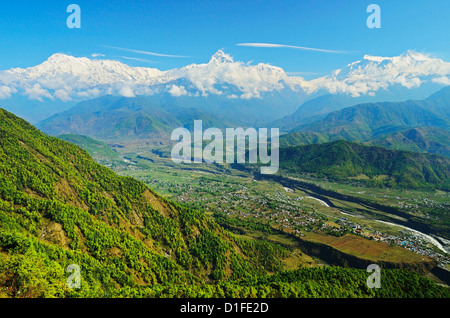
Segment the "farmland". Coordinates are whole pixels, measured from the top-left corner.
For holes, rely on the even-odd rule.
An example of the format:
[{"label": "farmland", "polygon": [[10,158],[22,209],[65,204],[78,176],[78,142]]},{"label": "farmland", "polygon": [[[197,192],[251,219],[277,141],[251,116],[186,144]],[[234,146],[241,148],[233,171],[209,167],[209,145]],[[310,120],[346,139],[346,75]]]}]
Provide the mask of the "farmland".
[{"label": "farmland", "polygon": [[[285,174],[285,180],[301,181],[300,185],[310,184],[312,188],[281,182],[276,179],[258,177],[246,171],[234,169],[228,165],[200,164],[174,164],[171,160],[148,150],[144,144],[132,144],[125,147],[115,147],[120,159],[112,158],[107,165],[120,174],[130,176],[142,181],[161,194],[178,202],[204,211],[237,235],[255,239],[263,239],[291,247],[292,257],[284,263],[287,268],[295,268],[299,266],[319,266],[327,263],[321,257],[303,253],[299,240],[325,244],[347,254],[373,261],[410,262],[428,260],[433,260],[443,267],[449,267],[450,261],[447,254],[422,236],[403,227],[390,225],[388,221],[399,225],[408,224],[415,218],[430,220],[429,224],[439,224],[439,218],[447,211],[449,204],[449,194],[438,190],[432,191],[368,188],[355,184],[338,183],[305,175],[298,179]],[[348,200],[331,196],[315,191],[315,187],[333,192],[340,193],[344,197],[357,198]],[[374,202],[381,206],[396,208],[399,212],[395,214],[378,209],[370,204]],[[276,231],[262,231],[256,226],[248,226],[254,224]],[[429,230],[426,223],[416,223]],[[447,230],[443,227],[442,234]]]}]

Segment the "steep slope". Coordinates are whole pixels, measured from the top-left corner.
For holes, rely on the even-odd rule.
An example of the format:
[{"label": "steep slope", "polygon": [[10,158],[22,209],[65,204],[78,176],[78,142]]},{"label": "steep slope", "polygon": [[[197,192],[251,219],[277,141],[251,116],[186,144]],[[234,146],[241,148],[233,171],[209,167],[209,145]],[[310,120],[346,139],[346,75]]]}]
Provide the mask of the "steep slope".
[{"label": "steep slope", "polygon": [[113,161],[120,160],[118,153],[114,150],[107,144],[103,142],[94,139],[87,136],[72,134],[63,134],[56,137],[60,139],[69,142],[78,146],[86,150],[92,157],[96,158],[97,162],[103,165],[109,164]]},{"label": "steep slope", "polygon": [[330,143],[280,148],[280,168],[293,173],[311,173],[318,176],[325,176],[339,180],[357,179],[370,185],[386,185],[392,187],[423,188],[431,188],[450,189],[450,158],[433,155],[402,151],[389,150],[379,147],[371,147],[346,141],[335,141]]},{"label": "steep slope", "polygon": [[[5,111],[0,111],[0,286],[8,285],[8,295],[17,296],[67,295],[72,292],[65,287],[64,270],[70,263],[81,266],[83,286],[81,293],[85,295],[102,295],[109,290],[124,286],[134,286],[154,284],[193,284],[210,280],[215,281],[277,270],[281,251],[275,249],[268,253],[259,253],[258,243],[242,242],[230,236],[212,220],[200,212],[188,209],[164,199],[143,184],[131,178],[118,176],[108,169],[94,162],[85,150],[56,138],[46,136],[26,122]],[[31,268],[24,272],[14,266],[31,266],[37,264],[35,269]]]},{"label": "steep slope", "polygon": [[450,130],[446,130],[433,127],[418,127],[409,129],[372,140],[366,143],[369,145],[378,145],[390,149],[410,151],[421,152],[428,152],[450,157]]}]

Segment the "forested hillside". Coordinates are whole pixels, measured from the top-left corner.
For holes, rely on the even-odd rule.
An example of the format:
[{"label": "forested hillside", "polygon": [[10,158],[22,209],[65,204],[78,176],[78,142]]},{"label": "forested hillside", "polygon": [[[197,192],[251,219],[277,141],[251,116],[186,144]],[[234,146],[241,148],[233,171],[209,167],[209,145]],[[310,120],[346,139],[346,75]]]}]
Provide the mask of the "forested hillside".
[{"label": "forested hillside", "polygon": [[387,135],[367,142],[368,145],[376,145],[391,149],[421,152],[428,152],[450,157],[450,130],[446,130],[433,127],[417,127],[413,128]]},{"label": "forested hillside", "polygon": [[322,144],[316,144],[292,147],[280,148],[280,168],[290,172],[311,173],[320,176],[327,176],[331,178],[343,180],[353,178],[372,186],[381,185],[393,187],[420,188],[431,188],[450,189],[450,159],[441,156],[403,151],[389,150],[381,147],[369,146],[341,140]]},{"label": "forested hillside", "polygon": [[[22,280],[20,270],[10,266],[38,266],[36,273],[30,268],[29,279],[37,279],[42,286],[36,286],[36,292],[53,293],[44,287],[62,279],[66,265],[74,263],[85,269],[83,277],[91,293],[96,289],[163,283],[194,283],[210,280],[214,281],[264,273],[278,269],[281,249],[259,254],[259,249],[272,248],[232,238],[213,221],[200,212],[182,207],[161,197],[142,183],[130,178],[118,176],[110,170],[94,162],[85,150],[56,138],[46,136],[30,125],[5,111],[1,111],[0,146],[0,217],[1,221],[0,242],[3,266],[3,284],[7,279]],[[29,282],[15,282],[14,295],[23,288],[33,289]],[[61,280],[60,287],[55,292],[64,292]]]}]

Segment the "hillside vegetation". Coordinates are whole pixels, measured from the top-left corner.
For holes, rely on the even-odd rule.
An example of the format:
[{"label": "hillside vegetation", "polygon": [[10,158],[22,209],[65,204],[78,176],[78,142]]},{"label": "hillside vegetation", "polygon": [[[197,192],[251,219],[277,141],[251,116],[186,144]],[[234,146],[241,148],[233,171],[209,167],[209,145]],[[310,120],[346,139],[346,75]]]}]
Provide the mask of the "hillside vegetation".
[{"label": "hillside vegetation", "polygon": [[280,168],[293,173],[310,173],[320,176],[325,176],[339,180],[343,180],[351,178],[360,180],[371,186],[381,186],[415,188],[435,188],[450,190],[450,159],[436,155],[416,153],[405,151],[388,150],[381,147],[371,146],[345,141],[335,141],[329,143],[280,148]]},{"label": "hillside vegetation", "polygon": [[[119,176],[94,161],[85,150],[57,138],[46,136],[28,123],[0,108],[0,297],[235,297],[450,297],[448,290],[417,274],[402,270],[385,270],[383,289],[369,289],[366,285],[367,273],[363,270],[334,267],[281,271],[281,261],[288,253],[287,249],[262,241],[240,239],[225,230],[200,211],[187,208],[163,198],[142,183],[132,178]],[[78,264],[81,270],[81,289],[70,289],[66,284],[66,267],[71,264]]]},{"label": "hillside vegetation", "polygon": [[416,127],[378,138],[367,142],[368,145],[378,145],[390,149],[433,153],[450,157],[450,130],[446,130],[433,127]]}]

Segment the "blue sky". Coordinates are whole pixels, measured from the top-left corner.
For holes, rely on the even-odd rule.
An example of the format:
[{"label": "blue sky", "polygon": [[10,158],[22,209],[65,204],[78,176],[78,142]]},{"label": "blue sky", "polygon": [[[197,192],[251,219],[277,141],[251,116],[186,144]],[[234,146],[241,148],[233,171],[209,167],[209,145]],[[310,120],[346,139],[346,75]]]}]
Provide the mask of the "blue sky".
[{"label": "blue sky", "polygon": [[[184,0],[136,1],[110,0],[30,1],[16,0],[0,4],[0,70],[37,65],[54,53],[63,53],[89,57],[94,53],[102,53],[109,59],[116,59],[133,66],[154,67],[163,70],[184,66],[193,63],[205,63],[219,49],[223,49],[237,60],[269,63],[281,67],[288,72],[304,74],[307,78],[322,75],[362,58],[364,54],[388,56],[398,55],[410,49],[429,54],[450,61],[450,25],[448,18],[450,11],[450,0],[421,1],[415,0],[349,0],[345,1],[325,0],[306,1],[300,0],[257,1],[243,0]],[[381,29],[369,29],[366,24],[367,14],[366,9],[370,3],[377,3],[381,9]],[[239,43],[270,43],[341,51],[345,53],[332,53],[291,48],[269,48],[238,46]],[[81,7],[81,29],[69,29],[65,23],[69,15],[66,11],[67,6],[74,3]],[[123,48],[172,55],[179,55],[184,57],[153,56],[116,48]]]}]

